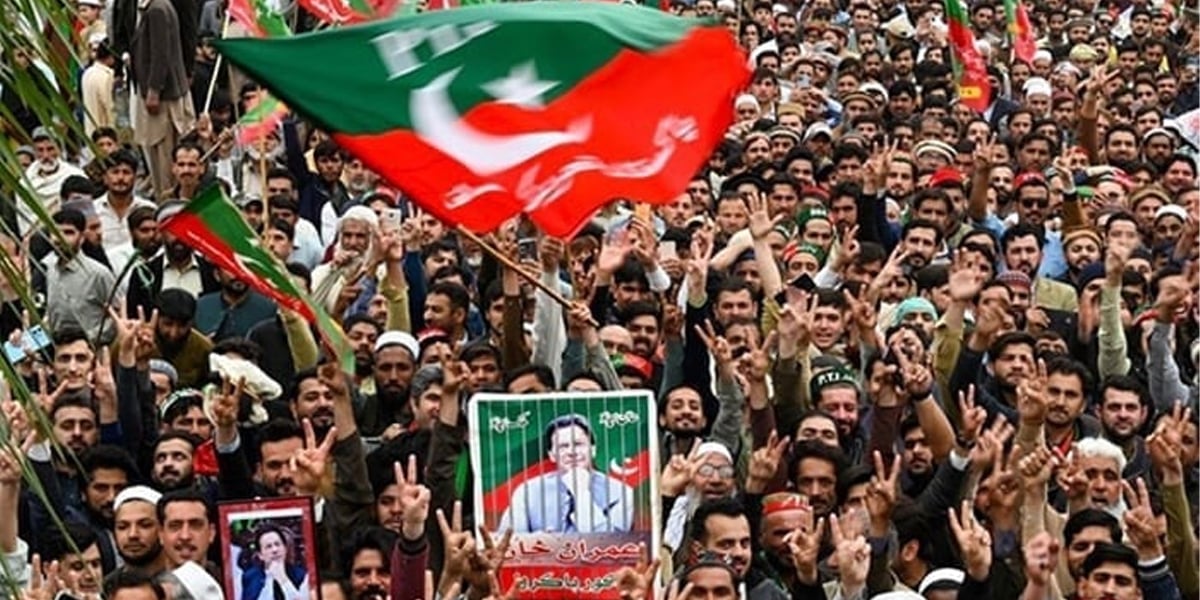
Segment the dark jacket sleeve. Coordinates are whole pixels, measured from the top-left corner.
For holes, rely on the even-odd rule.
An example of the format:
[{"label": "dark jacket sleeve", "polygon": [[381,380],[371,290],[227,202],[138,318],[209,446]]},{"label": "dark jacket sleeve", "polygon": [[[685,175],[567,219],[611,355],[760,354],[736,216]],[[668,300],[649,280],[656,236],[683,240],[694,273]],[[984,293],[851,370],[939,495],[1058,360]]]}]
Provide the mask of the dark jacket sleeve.
[{"label": "dark jacket sleeve", "polygon": [[709,314],[710,301],[706,301],[703,307],[694,307],[689,303],[685,309],[683,368],[688,380],[700,392],[703,402],[704,413],[709,423],[713,422],[718,412],[718,403],[716,397],[710,392],[713,388],[710,367],[710,358],[707,348],[696,332],[696,327],[702,327]]},{"label": "dark jacket sleeve", "polygon": [[143,428],[142,409],[139,392],[139,373],[136,368],[117,366],[115,379],[118,407],[118,419],[123,433],[122,444],[129,451],[131,456],[136,457],[140,454],[144,443],[150,438],[156,438],[156,435],[146,436]]},{"label": "dark jacket sleeve", "polygon": [[176,12],[179,28],[179,38],[185,71],[189,77],[193,74],[196,50],[198,43],[198,36],[199,4],[198,0],[171,0],[172,5]]},{"label": "dark jacket sleeve", "polygon": [[873,451],[879,451],[885,465],[890,464],[896,451],[896,441],[899,436],[899,426],[903,416],[905,407],[903,405],[894,407],[882,407],[876,406],[872,407],[870,434],[867,450],[867,456],[873,456]]},{"label": "dark jacket sleeve", "polygon": [[[426,485],[431,491],[430,515],[435,515],[437,510],[442,510],[447,516],[452,513],[454,501],[458,500],[457,483],[458,465],[466,450],[466,431],[465,418],[460,417],[460,423],[455,426],[446,425],[439,420],[434,423],[427,461]],[[435,525],[426,528],[435,572],[435,578],[440,576],[442,548],[442,540],[439,528]],[[470,502],[463,502],[464,528],[473,527],[473,521],[470,517],[472,507]]]},{"label": "dark jacket sleeve", "polygon": [[424,329],[424,304],[427,293],[426,280],[423,264],[419,252],[406,252],[403,264],[403,268],[405,279],[408,284],[409,314],[412,333],[418,332]]},{"label": "dark jacket sleeve", "polygon": [[608,323],[611,315],[613,305],[610,291],[612,286],[606,285],[597,285],[594,290],[589,308],[595,320],[602,326]]},{"label": "dark jacket sleeve", "polygon": [[356,433],[348,438],[335,442],[332,451],[336,472],[335,487],[332,499],[332,515],[335,519],[332,523],[340,540],[345,538],[341,534],[349,535],[357,529],[375,524],[373,509],[375,496],[369,481],[363,442],[360,434]]},{"label": "dark jacket sleeve", "polygon": [[952,399],[960,393],[966,394],[969,386],[975,384],[976,403],[987,409],[989,421],[999,412],[1016,425],[1016,411],[1003,405],[1002,401],[990,393],[986,386],[978,385],[979,375],[983,370],[983,354],[975,351],[964,344],[950,378],[949,389]]},{"label": "dark jacket sleeve", "polygon": [[858,238],[860,242],[873,242],[884,246],[884,231],[886,224],[886,212],[883,208],[885,203],[883,194],[868,195],[860,193],[856,200],[856,204],[858,219]]},{"label": "dark jacket sleeve", "polygon": [[246,457],[244,445],[246,441],[245,436],[239,435],[239,444],[236,450],[226,453],[218,449],[217,456],[219,472],[218,476],[219,496],[222,500],[241,500],[253,498],[255,493],[250,465]]},{"label": "dark jacket sleeve", "polygon": [[[991,600],[993,596],[991,580],[992,576],[990,573],[988,579],[984,581],[977,581],[968,576],[964,577],[964,582],[960,588],[958,597],[971,600]],[[994,565],[991,572],[996,570]]]},{"label": "dark jacket sleeve", "polygon": [[429,560],[429,548],[425,539],[414,541],[405,540],[401,534],[398,538],[391,557],[390,574],[391,580],[390,597],[396,599],[405,599],[410,598],[417,599],[425,597],[425,573]]},{"label": "dark jacket sleeve", "polygon": [[256,564],[247,567],[242,574],[242,598],[258,598],[264,587],[266,582],[266,574],[262,567]]}]

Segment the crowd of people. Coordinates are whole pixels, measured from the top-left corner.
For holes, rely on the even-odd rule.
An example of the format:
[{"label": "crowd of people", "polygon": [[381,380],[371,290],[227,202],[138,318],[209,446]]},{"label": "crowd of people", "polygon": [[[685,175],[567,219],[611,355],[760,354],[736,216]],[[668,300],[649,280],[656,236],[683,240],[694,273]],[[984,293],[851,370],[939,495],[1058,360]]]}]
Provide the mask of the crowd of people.
[{"label": "crowd of people", "polygon": [[[646,209],[635,199],[615,200],[570,239],[551,239],[520,218],[484,238],[503,255],[521,259],[517,270],[429,215],[296,114],[257,144],[240,145],[227,133],[261,90],[217,62],[210,40],[224,29],[226,0],[79,0],[72,8],[82,70],[79,82],[52,82],[41,58],[20,48],[5,49],[5,64],[62,93],[76,85],[86,144],[6,86],[4,129],[22,162],[24,193],[3,189],[0,337],[8,342],[0,478],[1,596],[28,600],[222,598],[227,575],[217,503],[258,498],[313,497],[318,588],[291,532],[269,527],[244,533],[238,590],[247,599],[322,598],[521,598],[498,582],[508,546],[504,532],[476,531],[466,407],[475,392],[649,390],[656,400],[661,464],[655,465],[663,544],[612,576],[611,596],[632,599],[987,599],[1167,600],[1200,596],[1197,543],[1200,196],[1193,110],[1200,106],[1200,16],[1191,5],[1143,0],[1026,2],[1039,49],[1029,62],[1015,58],[1004,2],[974,1],[965,9],[991,87],[982,115],[960,102],[945,7],[938,2],[673,0],[667,8],[683,17],[716,19],[738,38],[753,72],[724,140],[675,200]],[[354,349],[355,373],[343,373],[311,325],[159,228],[210,184],[223,186],[267,249],[340,324]],[[564,305],[526,280],[537,279],[569,300]]]}]

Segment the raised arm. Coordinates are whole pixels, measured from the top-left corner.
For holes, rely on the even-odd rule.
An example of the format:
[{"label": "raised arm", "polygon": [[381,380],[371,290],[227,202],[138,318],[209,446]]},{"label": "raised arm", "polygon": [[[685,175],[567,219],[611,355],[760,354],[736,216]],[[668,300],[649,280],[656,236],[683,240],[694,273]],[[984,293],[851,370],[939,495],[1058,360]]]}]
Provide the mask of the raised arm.
[{"label": "raised arm", "polygon": [[1098,361],[1098,374],[1102,380],[1111,375],[1123,375],[1129,372],[1131,363],[1127,355],[1127,345],[1120,310],[1122,278],[1131,249],[1121,244],[1109,244],[1105,259],[1105,279],[1100,294],[1100,323],[1098,335],[1099,356]]},{"label": "raised arm", "polygon": [[750,200],[749,230],[753,241],[752,245],[761,280],[761,287],[765,297],[772,298],[783,291],[783,281],[767,237],[774,229],[778,225],[783,222],[785,215],[777,215],[773,218],[769,215],[767,197],[760,192],[757,197]]},{"label": "raised arm", "polygon": [[978,144],[975,149],[973,155],[974,166],[969,193],[967,213],[972,222],[982,223],[988,218],[987,198],[990,185],[991,171],[995,165],[993,161],[995,138],[993,134],[987,143]]},{"label": "raised arm", "polygon": [[1095,67],[1085,83],[1083,99],[1078,114],[1078,135],[1080,144],[1087,153],[1090,164],[1097,165],[1103,162],[1100,153],[1100,141],[1098,137],[1098,126],[1099,112],[1104,102],[1104,89],[1108,82],[1120,76],[1119,69],[1109,74],[1103,66]]}]

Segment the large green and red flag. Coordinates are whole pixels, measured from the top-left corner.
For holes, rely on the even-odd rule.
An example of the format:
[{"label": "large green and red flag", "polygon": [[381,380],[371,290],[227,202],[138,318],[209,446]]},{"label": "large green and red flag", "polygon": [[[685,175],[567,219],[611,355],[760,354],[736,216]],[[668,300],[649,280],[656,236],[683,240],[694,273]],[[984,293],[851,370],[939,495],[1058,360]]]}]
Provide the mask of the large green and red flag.
[{"label": "large green and red flag", "polygon": [[976,112],[983,113],[989,104],[991,87],[987,77],[986,66],[975,45],[975,41],[966,10],[961,0],[944,0],[945,15],[949,29],[949,36],[954,56],[954,67],[958,84],[958,93],[959,101]]},{"label": "large green and red flag", "polygon": [[1024,3],[1019,0],[1005,0],[1004,4],[1008,31],[1011,41],[1015,58],[1031,65],[1037,48],[1030,19]]},{"label": "large green and red flag", "polygon": [[228,9],[231,17],[243,26],[253,37],[281,37],[291,35],[291,31],[282,15],[277,12],[264,0],[230,0]]},{"label": "large green and red flag", "polygon": [[549,235],[569,236],[604,204],[619,197],[660,204],[674,199],[710,154],[732,120],[733,99],[750,77],[745,58],[726,29],[640,7],[588,2],[532,2],[469,7],[274,40],[235,39],[217,42],[223,54],[298,112],[313,119],[341,145],[441,220],[482,233],[525,211]]},{"label": "large green and red flag", "polygon": [[247,223],[239,210],[225,195],[220,186],[211,184],[181,210],[161,225],[163,230],[172,234],[218,267],[231,273],[282,307],[294,311],[316,326],[323,340],[336,355],[344,371],[353,372],[354,362],[353,349],[337,323],[293,281],[289,273],[274,257],[261,247],[259,238]]}]

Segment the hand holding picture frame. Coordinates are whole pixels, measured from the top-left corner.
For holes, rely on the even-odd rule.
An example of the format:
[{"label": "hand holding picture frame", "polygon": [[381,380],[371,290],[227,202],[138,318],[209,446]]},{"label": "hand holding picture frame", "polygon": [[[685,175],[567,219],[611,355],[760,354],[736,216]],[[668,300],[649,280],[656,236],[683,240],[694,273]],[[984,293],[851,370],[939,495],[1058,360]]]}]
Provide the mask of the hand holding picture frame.
[{"label": "hand holding picture frame", "polygon": [[310,600],[313,590],[320,590],[317,567],[317,544],[315,535],[312,499],[307,497],[220,503],[218,507],[223,559],[226,566],[224,588],[228,600],[275,600],[281,597],[287,600]]}]

